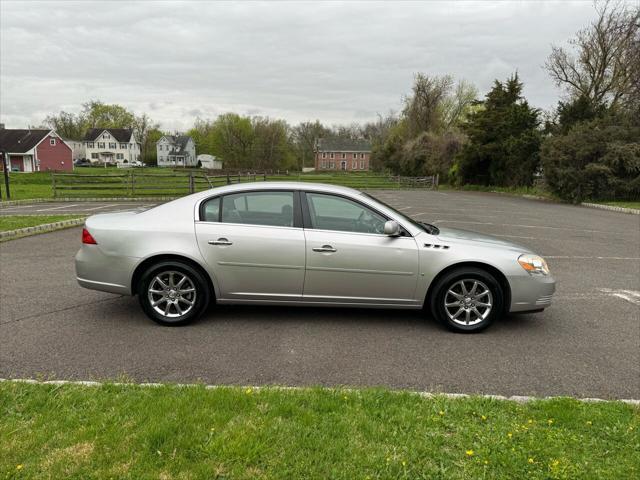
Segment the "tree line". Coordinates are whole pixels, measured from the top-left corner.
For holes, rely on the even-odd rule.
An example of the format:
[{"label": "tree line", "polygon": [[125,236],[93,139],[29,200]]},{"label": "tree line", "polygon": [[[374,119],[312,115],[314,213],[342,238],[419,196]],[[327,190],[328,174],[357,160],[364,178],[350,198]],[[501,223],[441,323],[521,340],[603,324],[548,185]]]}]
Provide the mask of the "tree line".
[{"label": "tree line", "polygon": [[[457,186],[473,184],[529,188],[537,178],[544,178],[551,192],[568,201],[611,198],[631,199],[640,197],[640,9],[620,2],[595,3],[596,19],[569,40],[568,47],[553,46],[544,67],[564,96],[550,113],[530,105],[523,94],[523,81],[517,72],[505,79],[497,79],[483,98],[471,83],[451,77],[416,73],[410,93],[403,98],[401,111],[378,115],[376,121],[360,124],[326,126],[317,120],[292,126],[282,119],[226,113],[214,119],[198,119],[186,134],[194,138],[198,153],[212,154],[222,159],[226,169],[281,169],[300,170],[314,165],[314,150],[317,139],[332,137],[369,140],[372,144],[371,166],[375,170],[410,176],[439,174],[441,179]],[[78,115],[64,112],[46,118],[45,123],[64,137],[81,138],[88,127],[132,128],[142,145],[143,160],[150,165],[156,163],[155,143],[165,132],[145,114],[137,116],[123,107],[91,100]]]}]

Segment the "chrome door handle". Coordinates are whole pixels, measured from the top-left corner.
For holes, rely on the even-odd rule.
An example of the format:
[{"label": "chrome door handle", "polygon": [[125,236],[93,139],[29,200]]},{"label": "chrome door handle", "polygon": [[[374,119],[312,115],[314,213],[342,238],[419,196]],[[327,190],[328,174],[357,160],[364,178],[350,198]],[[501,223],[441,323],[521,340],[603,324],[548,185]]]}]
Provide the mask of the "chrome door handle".
[{"label": "chrome door handle", "polygon": [[315,252],[335,252],[338,250],[329,245],[324,245],[321,247],[317,247],[311,249]]},{"label": "chrome door handle", "polygon": [[234,242],[230,242],[227,238],[220,238],[217,240],[210,240],[209,239],[208,244],[213,245],[232,245],[233,243]]}]

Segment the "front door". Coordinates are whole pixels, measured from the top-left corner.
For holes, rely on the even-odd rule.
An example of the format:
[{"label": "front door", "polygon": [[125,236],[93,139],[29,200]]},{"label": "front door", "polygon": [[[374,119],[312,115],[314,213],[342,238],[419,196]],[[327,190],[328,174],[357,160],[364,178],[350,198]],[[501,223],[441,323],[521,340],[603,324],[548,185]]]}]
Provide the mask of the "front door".
[{"label": "front door", "polygon": [[415,297],[419,263],[417,245],[413,237],[408,236],[392,237],[382,234],[386,218],[361,204],[343,197],[309,192],[306,196],[311,226],[305,229],[307,255],[304,294],[304,301],[352,304],[375,304],[414,305],[418,302]]},{"label": "front door", "polygon": [[302,296],[305,260],[305,240],[300,215],[293,214],[299,206],[293,191],[256,191],[225,195],[205,202],[200,222],[196,222],[196,234],[199,248],[218,283],[220,297],[218,301],[222,303],[226,300],[241,301],[299,301]]},{"label": "front door", "polygon": [[341,161],[341,170],[346,171],[347,162],[345,161]]}]

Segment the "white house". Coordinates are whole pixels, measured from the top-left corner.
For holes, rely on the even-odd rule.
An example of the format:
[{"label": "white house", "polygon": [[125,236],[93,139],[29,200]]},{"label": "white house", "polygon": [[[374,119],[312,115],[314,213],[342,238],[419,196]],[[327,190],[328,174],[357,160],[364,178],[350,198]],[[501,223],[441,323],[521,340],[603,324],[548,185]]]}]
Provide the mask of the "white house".
[{"label": "white house", "polygon": [[66,138],[62,139],[72,150],[72,157],[74,161],[79,159],[83,159],[87,158],[86,156],[84,142],[83,140],[77,140]]},{"label": "white house", "polygon": [[200,164],[202,168],[206,169],[217,170],[222,169],[222,161],[218,159],[215,156],[206,154],[201,154],[197,156],[197,160]]},{"label": "white house", "polygon": [[111,163],[128,164],[134,161],[139,161],[141,148],[134,135],[132,129],[119,129],[111,128],[107,129],[99,128],[93,128],[88,131],[83,141],[85,152],[85,157],[92,162]]},{"label": "white house", "polygon": [[159,167],[175,167],[177,166],[188,167],[197,165],[195,143],[191,137],[183,135],[164,135],[157,143],[157,163]]}]

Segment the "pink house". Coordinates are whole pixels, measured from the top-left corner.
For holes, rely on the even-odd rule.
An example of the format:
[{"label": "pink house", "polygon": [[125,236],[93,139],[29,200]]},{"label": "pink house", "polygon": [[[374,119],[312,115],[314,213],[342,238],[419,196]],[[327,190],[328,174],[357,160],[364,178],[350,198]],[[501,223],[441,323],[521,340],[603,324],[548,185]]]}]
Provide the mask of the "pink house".
[{"label": "pink house", "polygon": [[[73,171],[72,150],[53,130],[41,129],[10,129],[0,128],[0,153],[6,152],[10,160],[11,170],[24,172],[47,171]],[[4,162],[0,162],[0,169],[3,169]]]}]

